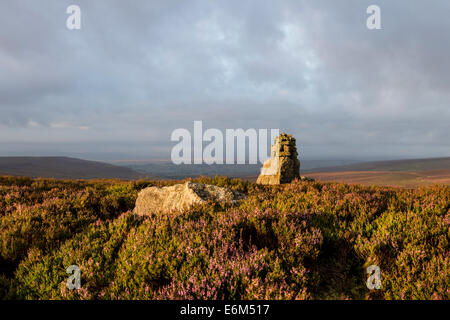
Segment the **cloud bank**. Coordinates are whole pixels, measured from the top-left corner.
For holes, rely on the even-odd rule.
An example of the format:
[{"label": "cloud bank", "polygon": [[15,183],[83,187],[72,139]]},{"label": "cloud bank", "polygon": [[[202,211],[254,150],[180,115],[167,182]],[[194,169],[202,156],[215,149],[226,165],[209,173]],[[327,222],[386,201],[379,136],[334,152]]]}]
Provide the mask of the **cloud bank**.
[{"label": "cloud bank", "polygon": [[[422,1],[366,1],[362,0],[278,1],[191,0],[185,1],[105,1],[8,0],[0,2],[0,155],[73,155],[96,159],[170,158],[170,133],[177,128],[193,129],[193,120],[202,120],[205,128],[279,128],[297,137],[301,157],[309,159],[387,159],[417,157],[450,156],[450,79],[449,2],[441,1],[430,5]],[[382,30],[368,30],[366,8],[373,3],[381,7]],[[68,30],[66,8],[73,3],[81,7],[81,30]]]}]

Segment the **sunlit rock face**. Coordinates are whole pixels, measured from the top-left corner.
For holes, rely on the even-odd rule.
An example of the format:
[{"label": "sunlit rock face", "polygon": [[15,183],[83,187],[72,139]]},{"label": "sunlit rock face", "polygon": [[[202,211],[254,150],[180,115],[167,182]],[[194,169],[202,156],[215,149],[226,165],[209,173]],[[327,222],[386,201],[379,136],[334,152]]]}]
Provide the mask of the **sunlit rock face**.
[{"label": "sunlit rock face", "polygon": [[292,136],[285,133],[283,133],[279,136],[275,137],[274,143],[271,147],[271,158],[265,161],[261,170],[261,173],[257,179],[257,183],[262,184],[275,185],[289,183],[295,179],[300,179],[300,162],[297,157],[298,157],[296,146],[296,140]]},{"label": "sunlit rock face", "polygon": [[233,204],[237,201],[243,199],[245,196],[233,190],[212,185],[208,185],[199,183],[194,183],[189,181],[185,183],[167,187],[149,187],[144,189],[139,192],[136,202],[134,213],[138,215],[150,215],[154,213],[172,213],[177,212],[181,213],[189,209],[196,204],[202,204],[211,201],[224,204]]}]

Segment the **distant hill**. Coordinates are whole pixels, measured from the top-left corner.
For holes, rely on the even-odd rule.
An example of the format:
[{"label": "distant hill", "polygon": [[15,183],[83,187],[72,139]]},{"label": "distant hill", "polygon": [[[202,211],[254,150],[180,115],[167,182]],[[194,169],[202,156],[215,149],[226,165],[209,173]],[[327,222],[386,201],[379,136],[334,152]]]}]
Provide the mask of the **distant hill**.
[{"label": "distant hill", "polygon": [[[349,160],[301,160],[301,174],[321,181],[335,181],[354,184],[396,186],[416,188],[415,187],[434,184],[450,184],[450,157],[444,158],[397,160],[366,162],[360,162]],[[262,164],[228,165],[190,165],[186,164],[176,165],[168,161],[151,162],[131,161],[119,161],[114,163],[131,169],[144,175],[150,175],[155,179],[184,179],[190,177],[223,175],[231,178],[236,177],[255,182],[261,169]]]},{"label": "distant hill", "polygon": [[[237,177],[255,182],[262,164],[252,165],[176,165],[170,162],[148,163],[121,163],[117,165],[103,162],[91,161],[66,157],[0,157],[0,175],[4,175],[66,179],[92,179],[103,178],[110,179],[114,178],[128,180],[143,178],[158,179],[184,179],[190,177],[224,175],[230,177]],[[370,184],[412,187],[437,183],[444,184],[450,184],[450,157],[444,158],[400,160],[350,163],[350,160],[338,162],[334,161],[301,161],[301,175],[305,175],[321,181],[336,181],[348,183],[357,183],[366,185]]]},{"label": "distant hill", "polygon": [[395,186],[411,188],[435,184],[445,184],[450,185],[450,158],[433,158],[431,159],[421,159],[382,161],[358,163],[347,165],[322,168],[318,168],[302,171],[302,174],[320,181],[333,181],[354,184],[372,185]]},{"label": "distant hill", "polygon": [[[241,178],[246,180],[255,181],[260,172],[262,165],[261,163],[255,164],[195,164],[183,164],[177,165],[167,160],[154,162],[130,161],[113,161],[112,163],[130,168],[145,175],[150,175],[155,179],[184,179],[189,177],[208,176],[213,177],[217,175],[226,176],[232,178]],[[356,162],[352,160],[301,160],[301,170],[322,167],[327,167],[347,164]]]},{"label": "distant hill", "polygon": [[36,178],[37,177],[63,179],[88,179],[105,178],[110,179],[115,178],[129,180],[141,178],[143,175],[129,168],[123,167],[101,162],[84,160],[75,158],[63,157],[0,157],[0,175],[24,176]]},{"label": "distant hill", "polygon": [[316,172],[332,172],[355,171],[405,171],[409,172],[418,171],[445,170],[450,170],[450,156],[445,158],[416,159],[400,160],[379,161],[369,162],[364,162],[344,165],[338,166],[315,168],[304,171],[309,173]]}]

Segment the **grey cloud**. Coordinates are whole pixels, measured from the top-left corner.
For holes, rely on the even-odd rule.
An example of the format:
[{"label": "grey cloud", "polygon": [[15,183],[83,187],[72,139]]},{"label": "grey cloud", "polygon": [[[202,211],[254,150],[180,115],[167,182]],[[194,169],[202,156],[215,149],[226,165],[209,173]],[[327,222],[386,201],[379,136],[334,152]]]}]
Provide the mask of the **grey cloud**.
[{"label": "grey cloud", "polygon": [[372,157],[449,156],[450,84],[450,43],[448,37],[450,22],[447,18],[450,3],[440,2],[432,6],[421,1],[376,1],[381,6],[383,30],[370,31],[365,27],[366,7],[375,1],[197,1],[178,1],[77,1],[82,11],[82,30],[70,31],[65,28],[66,8],[72,1],[45,0],[41,1],[5,0],[0,5],[0,154],[35,152],[29,145],[36,144],[47,154],[71,150],[70,146],[76,144],[78,153],[92,156],[101,144],[102,154],[157,157],[170,157],[170,132],[178,127],[192,128],[194,120],[204,120],[204,127],[231,128],[280,128],[297,136],[305,157],[345,158]]}]

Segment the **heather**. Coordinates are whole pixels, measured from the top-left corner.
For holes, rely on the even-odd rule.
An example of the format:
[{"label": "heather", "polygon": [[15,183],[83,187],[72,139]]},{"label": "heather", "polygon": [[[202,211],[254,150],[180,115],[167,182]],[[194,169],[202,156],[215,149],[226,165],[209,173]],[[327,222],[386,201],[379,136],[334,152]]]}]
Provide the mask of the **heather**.
[{"label": "heather", "polygon": [[[235,206],[224,206],[212,203],[195,207],[181,215],[155,215],[137,218],[132,212],[138,191],[145,187],[171,185],[176,181],[135,181],[105,180],[89,181],[37,179],[2,177],[0,184],[0,298],[5,299],[449,299],[449,265],[450,187],[438,185],[415,189],[407,189],[299,181],[280,186],[262,186],[241,180],[222,177],[193,179],[198,182],[231,188],[247,195],[247,199]],[[366,286],[366,267],[373,264],[380,266],[382,274],[382,290],[369,290]],[[68,290],[66,267],[77,264],[81,270],[81,290]]]}]

